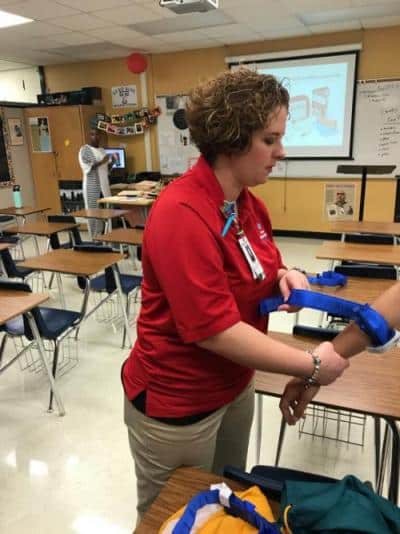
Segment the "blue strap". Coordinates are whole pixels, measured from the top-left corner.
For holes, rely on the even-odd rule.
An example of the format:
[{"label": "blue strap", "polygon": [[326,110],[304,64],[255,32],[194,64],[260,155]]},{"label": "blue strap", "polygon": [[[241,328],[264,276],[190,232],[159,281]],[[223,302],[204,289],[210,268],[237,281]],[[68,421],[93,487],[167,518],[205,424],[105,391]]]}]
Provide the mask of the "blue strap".
[{"label": "blue strap", "polygon": [[347,283],[347,276],[343,275],[343,274],[332,271],[325,271],[320,274],[317,274],[315,277],[311,276],[306,276],[310,284],[313,284],[325,286],[345,286]]},{"label": "blue strap", "polygon": [[285,303],[290,305],[309,308],[324,311],[336,316],[343,317],[354,320],[357,324],[371,339],[373,347],[383,345],[395,336],[395,331],[389,327],[388,323],[378,312],[374,310],[367,304],[362,304],[337,297],[307,290],[293,289],[289,297],[285,302],[282,296],[263,299],[260,303],[260,313],[263,315],[276,311],[279,306]]},{"label": "blue strap", "polygon": [[[225,508],[225,511],[234,516],[239,517],[253,526],[258,529],[259,534],[280,534],[276,525],[271,523],[257,512],[254,505],[248,501],[239,498],[232,493],[229,498],[229,508]],[[202,492],[193,497],[186,507],[184,513],[173,528],[172,534],[190,534],[195,521],[197,511],[209,504],[220,504],[219,493],[217,489]]]}]

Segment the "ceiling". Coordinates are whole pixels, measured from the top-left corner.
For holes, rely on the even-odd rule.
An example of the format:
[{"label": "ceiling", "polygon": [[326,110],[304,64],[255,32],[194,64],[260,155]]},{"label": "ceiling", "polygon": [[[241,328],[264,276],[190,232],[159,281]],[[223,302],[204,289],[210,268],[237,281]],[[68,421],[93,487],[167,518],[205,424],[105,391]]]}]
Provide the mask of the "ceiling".
[{"label": "ceiling", "polygon": [[56,64],[127,56],[130,52],[158,53],[220,46],[230,44],[358,29],[400,25],[400,0],[221,0],[219,9],[203,14],[177,15],[165,8],[160,8],[158,0],[0,0],[0,9],[34,19],[34,22],[10,28],[0,29],[0,70],[8,70],[22,63],[30,65]]}]

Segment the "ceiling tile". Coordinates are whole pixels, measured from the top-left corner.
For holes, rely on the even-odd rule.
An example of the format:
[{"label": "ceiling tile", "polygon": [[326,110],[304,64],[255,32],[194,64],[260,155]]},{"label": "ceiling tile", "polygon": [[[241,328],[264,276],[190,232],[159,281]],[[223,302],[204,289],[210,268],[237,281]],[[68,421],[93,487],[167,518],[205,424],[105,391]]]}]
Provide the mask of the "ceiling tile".
[{"label": "ceiling tile", "polygon": [[385,17],[377,17],[361,18],[361,23],[363,28],[374,28],[387,26],[391,26],[400,25],[400,16],[389,16]]},{"label": "ceiling tile", "polygon": [[82,31],[99,28],[105,27],[109,25],[103,20],[96,17],[92,15],[81,13],[83,14],[64,17],[60,17],[47,21],[57,26],[61,27],[75,31]]},{"label": "ceiling tile", "polygon": [[352,0],[281,0],[282,5],[286,7],[290,13],[301,13],[309,11],[325,11],[341,9],[346,8],[353,7]]},{"label": "ceiling tile", "polygon": [[57,0],[58,3],[74,8],[84,12],[91,12],[103,9],[112,8],[123,6],[130,5],[132,4],[132,0]]},{"label": "ceiling tile", "polygon": [[190,31],[183,31],[175,33],[170,33],[155,35],[156,38],[158,38],[163,42],[182,42],[184,43],[194,41],[205,41],[208,37],[203,33],[199,30],[192,30]]},{"label": "ceiling tile", "polygon": [[51,0],[26,0],[26,1],[11,5],[5,6],[3,9],[9,12],[36,20],[43,20],[58,17],[73,15],[80,12],[76,10],[59,4]]},{"label": "ceiling tile", "polygon": [[306,13],[299,15],[300,19],[307,24],[311,24],[316,25],[321,24],[332,23],[356,19],[371,17],[375,17],[395,15],[400,15],[400,2],[398,2],[381,5],[365,6],[364,7],[341,9],[335,9],[328,11],[318,11]]},{"label": "ceiling tile", "polygon": [[153,11],[149,8],[143,7],[137,4],[113,9],[98,10],[92,13],[97,17],[106,21],[108,24],[113,23],[121,25],[127,25],[135,23],[146,22],[156,20],[160,18],[158,14]]},{"label": "ceiling tile", "polygon": [[243,24],[235,23],[234,24],[218,25],[220,26],[208,27],[202,28],[201,32],[210,37],[215,38],[230,36],[231,35],[245,29],[246,28]]},{"label": "ceiling tile", "polygon": [[313,25],[309,25],[308,27],[312,34],[327,33],[346,31],[358,29],[361,29],[361,23],[358,19],[348,21],[333,23]]},{"label": "ceiling tile", "polygon": [[31,65],[20,63],[8,61],[0,60],[0,71],[18,70],[21,69],[25,68],[29,68],[32,66]]},{"label": "ceiling tile", "polygon": [[45,36],[52,35],[56,34],[60,32],[60,28],[46,22],[33,21],[34,22],[15,27],[2,29],[0,32],[0,38],[9,36],[11,40],[16,38],[23,39],[26,43],[26,39],[32,36]]},{"label": "ceiling tile", "polygon": [[88,44],[105,41],[107,39],[102,39],[97,37],[93,35],[86,34],[79,32],[67,32],[63,33],[60,33],[56,35],[49,37],[49,40],[55,42],[53,43],[58,43],[58,47],[60,44],[69,45],[79,45]]},{"label": "ceiling tile", "polygon": [[304,27],[288,28],[283,28],[269,29],[264,32],[259,32],[259,35],[268,40],[285,38],[301,36],[310,35],[311,31],[307,27],[303,26]]},{"label": "ceiling tile", "polygon": [[100,29],[90,30],[86,33],[94,37],[100,38],[105,41],[113,41],[119,39],[131,40],[143,37],[143,34],[140,33],[123,26],[119,26],[113,25],[113,26]]}]

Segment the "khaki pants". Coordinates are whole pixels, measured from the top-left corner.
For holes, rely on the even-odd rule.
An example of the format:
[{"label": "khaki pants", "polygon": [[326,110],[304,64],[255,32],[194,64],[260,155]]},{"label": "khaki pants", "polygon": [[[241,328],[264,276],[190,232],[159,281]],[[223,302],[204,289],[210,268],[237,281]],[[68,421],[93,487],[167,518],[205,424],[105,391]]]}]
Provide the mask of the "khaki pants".
[{"label": "khaki pants", "polygon": [[139,520],[156,497],[170,476],[172,471],[181,466],[190,466],[221,474],[225,465],[229,464],[245,469],[250,431],[253,417],[254,405],[254,385],[252,381],[241,394],[233,401],[199,422],[185,426],[168,425],[148,417],[137,410],[126,397],[124,414],[127,427],[131,452],[134,460],[137,483],[137,508]]}]

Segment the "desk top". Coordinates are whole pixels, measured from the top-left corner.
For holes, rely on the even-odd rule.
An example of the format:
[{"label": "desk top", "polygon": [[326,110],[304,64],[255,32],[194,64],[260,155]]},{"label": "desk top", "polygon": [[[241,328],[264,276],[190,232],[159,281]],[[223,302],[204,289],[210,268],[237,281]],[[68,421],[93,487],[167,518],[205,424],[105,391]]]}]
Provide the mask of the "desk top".
[{"label": "desk top", "polygon": [[[246,486],[229,479],[202,471],[198,469],[187,467],[181,467],[174,472],[160,493],[143,518],[140,524],[134,532],[136,534],[158,534],[160,528],[164,521],[184,505],[196,494],[201,491],[209,489],[210,485],[216,483],[225,482],[235,491],[245,490]],[[271,507],[276,517],[279,513],[279,503],[270,500]]]},{"label": "desk top", "polygon": [[373,279],[358,277],[348,277],[347,286],[320,286],[313,284],[311,286],[311,290],[358,302],[365,303],[371,303],[387,289],[396,283],[396,280],[377,279]]},{"label": "desk top", "polygon": [[143,240],[143,229],[123,228],[119,228],[114,230],[109,233],[103,235],[99,235],[94,237],[94,241],[109,242],[114,243],[118,243],[130,245],[141,245]]},{"label": "desk top", "polygon": [[32,214],[39,213],[50,210],[48,207],[44,208],[25,206],[24,206],[20,208],[10,207],[4,208],[0,208],[0,214],[3,215],[24,216]]},{"label": "desk top", "polygon": [[395,265],[400,265],[400,247],[392,245],[378,245],[351,243],[346,243],[335,241],[324,241],[317,251],[316,256],[319,259],[328,259],[354,261],[365,263],[373,263]]},{"label": "desk top", "polygon": [[26,312],[48,300],[48,295],[44,293],[31,293],[22,291],[8,290],[0,289],[0,325]]},{"label": "desk top", "polygon": [[[332,384],[321,388],[314,402],[332,408],[350,410],[371,415],[386,416],[396,419],[400,419],[400,397],[399,393],[400,373],[400,348],[395,348],[381,355],[364,352],[350,359],[350,366],[339,379]],[[255,375],[255,383],[256,391],[274,396],[280,397],[286,384],[290,378],[284,375],[257,371]],[[320,343],[320,341],[302,337],[295,337],[289,334],[270,332],[271,338],[303,350],[307,349]]]},{"label": "desk top", "polygon": [[71,230],[79,225],[78,224],[72,223],[60,223],[39,221],[37,222],[28,222],[23,225],[10,226],[3,229],[3,233],[8,234],[25,234],[41,236],[48,236],[59,232]]},{"label": "desk top", "polygon": [[76,275],[91,276],[115,264],[119,261],[123,259],[123,255],[119,253],[107,252],[94,252],[78,251],[71,249],[57,249],[42,255],[26,259],[17,265],[36,270],[41,270]]},{"label": "desk top", "polygon": [[0,251],[7,249],[13,246],[13,244],[11,243],[1,242],[0,245]]},{"label": "desk top", "polygon": [[331,229],[333,232],[348,233],[360,233],[384,235],[388,235],[392,236],[396,235],[400,235],[400,223],[386,222],[358,221],[339,221],[331,223]]},{"label": "desk top", "polygon": [[76,217],[102,219],[107,219],[121,217],[130,212],[123,210],[113,209],[95,208],[91,208],[87,209],[83,209],[73,212],[73,216]]},{"label": "desk top", "polygon": [[126,205],[139,206],[144,207],[152,205],[154,203],[154,199],[147,199],[135,197],[130,197],[120,196],[116,196],[106,197],[98,200],[98,204],[105,204]]}]

